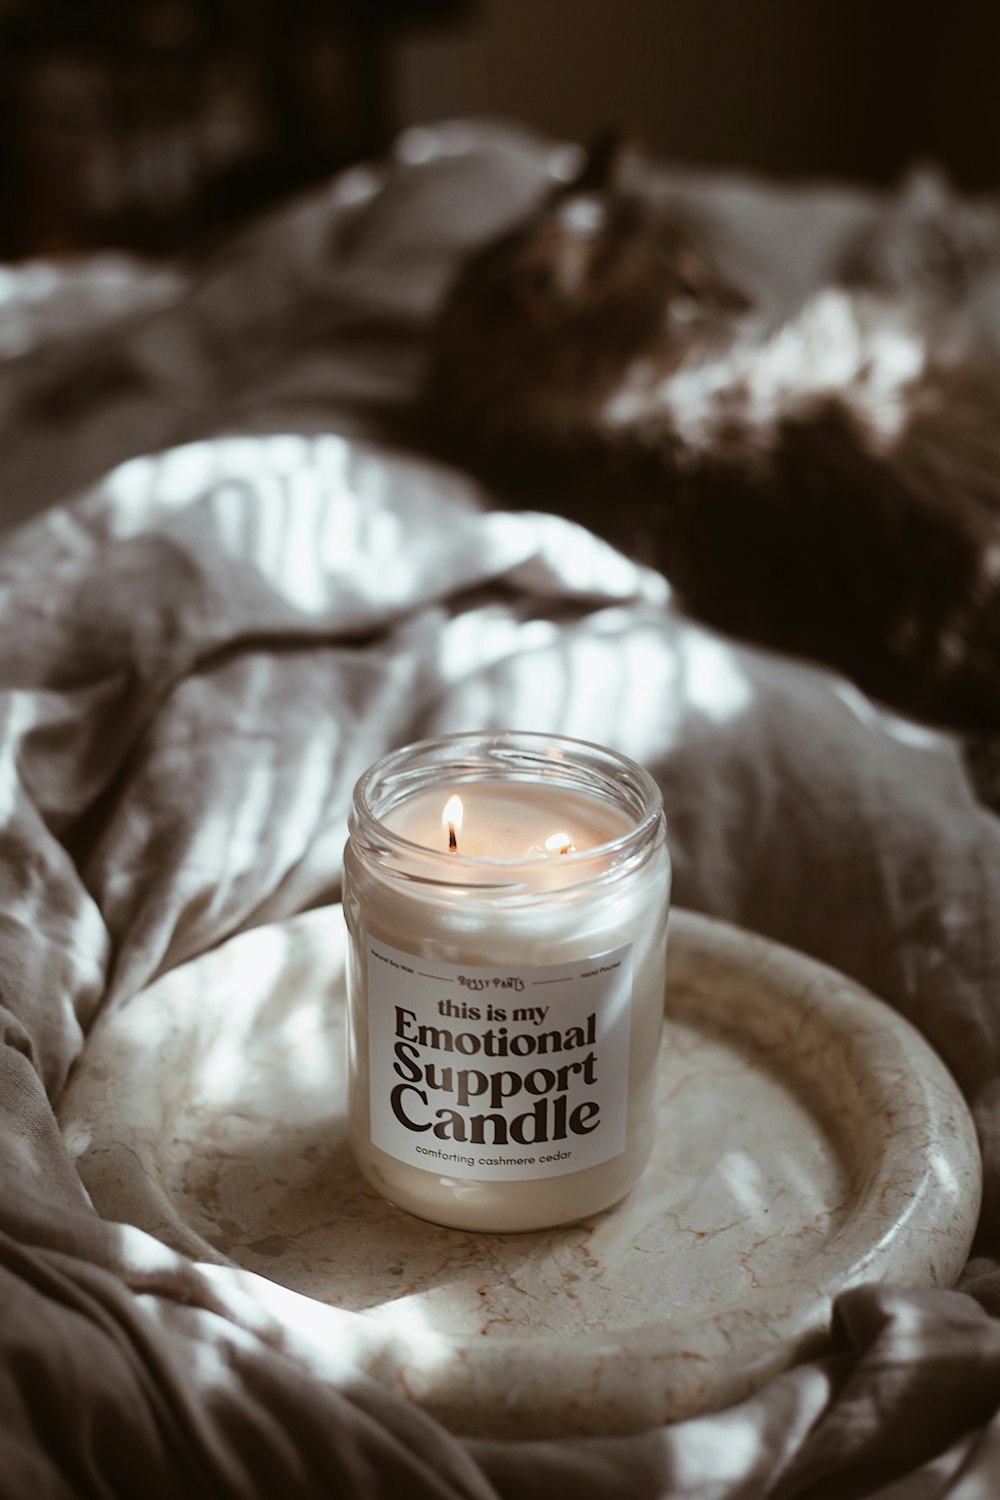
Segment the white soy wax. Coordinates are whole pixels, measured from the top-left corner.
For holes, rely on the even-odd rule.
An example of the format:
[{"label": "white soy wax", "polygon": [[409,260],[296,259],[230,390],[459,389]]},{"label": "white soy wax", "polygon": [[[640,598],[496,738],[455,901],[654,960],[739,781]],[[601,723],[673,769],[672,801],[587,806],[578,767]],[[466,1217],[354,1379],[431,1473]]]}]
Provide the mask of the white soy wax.
[{"label": "white soy wax", "polygon": [[606,749],[567,739],[507,732],[454,736],[407,747],[378,762],[357,784],[345,860],[344,906],[349,934],[350,1141],[358,1166],[376,1190],[403,1209],[444,1226],[515,1233],[571,1222],[611,1206],[634,1186],[653,1140],[655,1068],[662,1023],[670,871],[660,790],[642,767]]}]

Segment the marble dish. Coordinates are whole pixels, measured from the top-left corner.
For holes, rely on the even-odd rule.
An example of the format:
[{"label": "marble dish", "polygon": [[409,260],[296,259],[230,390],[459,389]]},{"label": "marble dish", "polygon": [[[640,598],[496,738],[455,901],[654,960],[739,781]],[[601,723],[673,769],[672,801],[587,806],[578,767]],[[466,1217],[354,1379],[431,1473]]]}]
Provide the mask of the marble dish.
[{"label": "marble dish", "polygon": [[63,1133],[99,1213],[138,1225],[198,1260],[229,1268],[272,1310],[272,1283],[338,1310],[357,1364],[461,1432],[518,1437],[625,1432],[724,1406],[824,1344],[834,1297],[851,1285],[874,1279],[919,1286],[951,1285],[964,1264],[978,1215],[981,1175],[974,1125],[951,1077],[920,1035],[886,1006],[829,968],[725,924],[676,910],[671,919],[657,1146],[641,1184],[617,1208],[568,1229],[497,1237],[442,1229],[412,1218],[379,1198],[352,1165],[345,1132],[344,935],[340,908],[329,908],[244,934],[166,976],[99,1021],[60,1105]]}]

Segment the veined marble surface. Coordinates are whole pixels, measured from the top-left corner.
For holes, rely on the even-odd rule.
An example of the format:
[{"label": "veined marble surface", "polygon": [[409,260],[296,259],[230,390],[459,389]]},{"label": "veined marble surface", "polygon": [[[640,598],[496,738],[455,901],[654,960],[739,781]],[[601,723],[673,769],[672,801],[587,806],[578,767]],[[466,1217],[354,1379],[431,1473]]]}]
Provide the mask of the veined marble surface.
[{"label": "veined marble surface", "polygon": [[442,1229],[411,1217],[380,1199],[355,1169],[346,1142],[344,931],[339,907],[250,932],[168,975],[97,1024],[60,1107],[61,1125],[83,1181],[103,1216],[136,1224],[200,1261],[215,1262],[270,1309],[302,1321],[307,1297],[339,1309],[337,1328],[360,1366],[462,1432],[519,1437],[624,1432],[723,1406],[822,1344],[836,1294],[871,1278],[922,1286],[953,1284],[965,1261],[980,1207],[981,1173],[974,1127],[954,1082],[922,1038],[891,1010],[841,976],[793,952],[716,921],[673,911],[657,1143],[641,1184],[616,1208],[569,1228],[503,1237]]}]

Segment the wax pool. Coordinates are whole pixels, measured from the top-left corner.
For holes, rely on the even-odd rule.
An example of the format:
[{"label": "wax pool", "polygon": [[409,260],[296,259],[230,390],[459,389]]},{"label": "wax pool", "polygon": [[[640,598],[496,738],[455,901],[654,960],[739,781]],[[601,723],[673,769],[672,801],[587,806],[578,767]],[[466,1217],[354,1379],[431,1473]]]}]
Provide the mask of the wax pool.
[{"label": "wax pool", "polygon": [[612,1205],[634,1185],[653,1143],[654,1075],[662,1021],[669,869],[659,792],[641,768],[599,747],[514,733],[427,742],[389,756],[359,781],[345,862],[345,910],[349,932],[350,1136],[361,1171],[386,1198],[421,1217],[466,1230],[520,1231],[573,1221]]},{"label": "wax pool", "polygon": [[[628,833],[634,824],[621,809],[574,789],[493,779],[466,784],[461,795],[462,819],[456,838],[456,854],[469,858],[514,861],[558,855],[558,846],[549,852],[544,849],[544,840],[562,832],[572,835],[572,844],[579,852],[607,843]],[[436,788],[413,795],[384,815],[385,827],[421,847],[449,849],[448,826],[440,790]]]}]

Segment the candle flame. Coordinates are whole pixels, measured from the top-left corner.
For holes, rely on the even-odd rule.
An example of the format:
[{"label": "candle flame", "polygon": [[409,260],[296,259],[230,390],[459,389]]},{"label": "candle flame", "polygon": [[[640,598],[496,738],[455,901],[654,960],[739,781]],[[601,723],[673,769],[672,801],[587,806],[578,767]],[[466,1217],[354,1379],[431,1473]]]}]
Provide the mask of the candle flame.
[{"label": "candle flame", "polygon": [[547,837],[544,842],[544,849],[550,853],[567,854],[577,851],[570,835],[564,831],[558,831]]},{"label": "candle flame", "polygon": [[446,802],[442,815],[442,823],[447,832],[449,853],[458,853],[458,843],[457,836],[462,827],[464,812],[462,800],[459,796],[454,795]]}]

